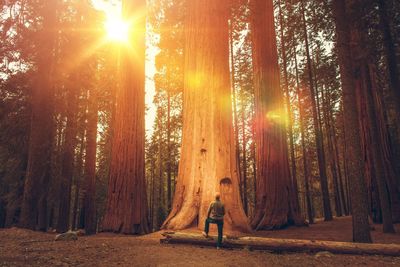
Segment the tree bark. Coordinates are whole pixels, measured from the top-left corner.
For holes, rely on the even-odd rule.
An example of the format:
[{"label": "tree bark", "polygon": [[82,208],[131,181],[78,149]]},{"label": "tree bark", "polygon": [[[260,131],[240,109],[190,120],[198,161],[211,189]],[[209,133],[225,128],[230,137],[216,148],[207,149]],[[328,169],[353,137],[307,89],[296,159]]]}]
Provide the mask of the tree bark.
[{"label": "tree bark", "polygon": [[231,90],[229,74],[229,30],[228,26],[229,6],[227,0],[216,1],[212,0],[195,0],[187,2],[185,59],[184,70],[183,117],[183,126],[181,156],[172,210],[161,228],[168,229],[182,229],[194,225],[203,228],[210,202],[214,199],[215,192],[220,192],[222,201],[225,205],[225,226],[227,230],[250,231],[249,225],[240,200],[238,173],[238,163],[236,157],[232,119]]},{"label": "tree bark", "polygon": [[290,177],[287,143],[287,138],[285,126],[283,96],[280,85],[278,59],[274,21],[273,0],[253,0],[251,8],[252,16],[251,26],[253,42],[253,66],[254,72],[256,136],[257,187],[255,212],[251,223],[253,228],[257,230],[266,229],[276,229],[293,224],[300,225],[304,224],[297,205],[295,190]]},{"label": "tree bark", "polygon": [[[230,30],[229,33],[230,52],[231,76],[232,97],[233,101],[234,129],[235,136],[236,156],[238,164],[239,186],[240,196],[241,194],[242,199],[245,213],[247,214],[247,203],[244,203],[247,198],[245,197],[246,193],[242,186],[244,182],[241,170],[240,157],[239,133],[238,118],[237,111],[236,90],[235,67],[235,63],[233,43],[233,31],[232,20],[231,18],[229,25]],[[246,168],[245,164],[242,168]],[[245,150],[245,145],[243,145],[243,146]]]},{"label": "tree bark", "polygon": [[104,218],[102,222],[102,230],[131,234],[148,233],[146,187],[144,173],[144,153],[145,137],[144,116],[145,112],[144,97],[145,69],[145,18],[146,0],[133,0],[131,1],[123,1],[123,15],[126,20],[135,22],[134,26],[130,28],[129,37],[129,45],[122,47],[121,67],[120,71],[121,77],[121,83],[117,90],[113,140],[110,171],[106,209]]},{"label": "tree bark", "polygon": [[382,213],[383,229],[383,233],[395,233],[394,227],[392,221],[392,216],[389,197],[388,192],[386,188],[387,173],[385,170],[381,149],[384,144],[381,142],[382,140],[379,135],[378,123],[377,122],[379,119],[376,114],[375,104],[373,100],[373,90],[377,88],[373,88],[370,72],[370,70],[367,64],[361,67],[361,74],[362,82],[361,87],[363,90],[360,94],[365,94],[364,96],[366,100],[369,130],[371,135],[371,138],[374,143],[371,147],[376,178],[377,185],[379,194],[379,199]]},{"label": "tree bark", "polygon": [[345,135],[346,154],[347,156],[345,160],[348,164],[348,176],[349,190],[351,193],[351,207],[353,227],[353,241],[368,243],[372,242],[368,218],[368,206],[367,193],[364,176],[360,139],[360,130],[358,126],[358,113],[356,105],[357,101],[353,72],[352,57],[350,43],[349,21],[347,16],[345,0],[333,0],[333,12],[336,26],[337,44],[342,86]]}]

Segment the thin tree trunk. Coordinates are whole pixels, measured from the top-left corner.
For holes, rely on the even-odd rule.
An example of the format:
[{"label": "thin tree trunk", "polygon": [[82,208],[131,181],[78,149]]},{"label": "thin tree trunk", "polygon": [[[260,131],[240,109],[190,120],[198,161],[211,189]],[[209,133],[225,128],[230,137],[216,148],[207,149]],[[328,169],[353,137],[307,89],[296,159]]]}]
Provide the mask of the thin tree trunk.
[{"label": "thin tree trunk", "polygon": [[[345,216],[349,215],[348,207],[345,195],[345,193],[344,189],[345,185],[343,179],[343,173],[340,166],[339,149],[338,142],[335,129],[335,125],[333,125],[332,130],[332,139],[334,150],[334,155],[336,164],[336,168],[338,172],[338,179],[340,196],[344,214]],[[330,118],[333,118],[332,111],[330,114]]]},{"label": "thin tree trunk", "polygon": [[85,127],[80,133],[80,137],[79,154],[77,158],[77,162],[75,178],[75,192],[73,201],[74,205],[72,211],[72,224],[71,228],[74,230],[77,228],[78,224],[79,217],[80,201],[79,196],[81,193],[81,181],[82,177],[83,157],[84,146],[85,134]]},{"label": "thin tree trunk", "polygon": [[299,80],[298,66],[297,59],[297,52],[295,48],[294,58],[295,60],[296,88],[296,91],[299,103],[299,114],[300,124],[301,142],[302,150],[303,158],[302,156],[303,162],[304,175],[305,191],[305,195],[307,210],[308,220],[310,224],[314,224],[314,215],[312,207],[311,192],[310,193],[309,182],[310,172],[307,160],[307,154],[305,141],[306,137],[304,127],[304,111],[303,104],[300,99],[302,99],[299,87],[300,87]]},{"label": "thin tree trunk", "polygon": [[167,204],[168,212],[171,208],[172,194],[172,181],[171,174],[172,176],[171,169],[171,156],[172,158],[171,151],[171,146],[170,142],[171,134],[171,101],[170,92],[168,89],[167,94],[167,156],[168,154],[167,161]]},{"label": "thin tree trunk", "polygon": [[281,7],[281,0],[278,1],[279,13],[280,29],[281,47],[283,64],[284,82],[284,86],[286,98],[287,118],[287,124],[289,139],[289,145],[291,164],[291,174],[293,185],[295,191],[296,197],[296,201],[297,209],[300,210],[300,207],[298,199],[298,186],[296,169],[295,152],[293,133],[293,127],[292,114],[290,98],[289,87],[288,73],[287,68],[287,63],[286,46],[284,38],[283,25],[283,17]]},{"label": "thin tree trunk", "polygon": [[154,224],[154,220],[155,204],[155,200],[154,202],[155,196],[155,163],[153,158],[151,161],[151,184],[150,203],[150,228],[152,232],[155,229]]},{"label": "thin tree trunk", "polygon": [[304,6],[304,0],[301,0],[301,10],[302,14],[303,24],[302,24],[305,43],[307,62],[308,75],[310,90],[311,101],[312,109],[313,121],[315,133],[315,139],[317,150],[318,163],[320,179],[321,191],[322,192],[324,216],[325,221],[329,221],[332,220],[332,215],[329,197],[329,193],[328,186],[326,170],[325,157],[323,149],[323,138],[321,130],[318,123],[318,114],[315,96],[315,86],[312,71],[311,57],[310,56],[309,45],[306,22]]},{"label": "thin tree trunk", "polygon": [[71,193],[71,188],[74,171],[74,163],[76,142],[77,130],[77,120],[78,98],[78,89],[75,85],[79,82],[78,73],[73,73],[70,78],[74,87],[69,88],[67,95],[68,99],[67,114],[67,121],[65,133],[65,139],[63,149],[61,168],[61,174],[59,188],[59,194],[60,200],[58,218],[56,230],[61,233],[69,230],[70,224],[70,215]]},{"label": "thin tree trunk", "polygon": [[339,185],[338,172],[336,160],[335,155],[335,149],[333,143],[333,139],[334,131],[333,127],[331,123],[333,119],[330,115],[330,107],[331,109],[330,101],[326,98],[330,97],[325,95],[324,88],[322,88],[321,92],[323,111],[323,115],[325,124],[326,136],[328,146],[328,150],[332,152],[328,155],[329,163],[331,170],[334,189],[335,208],[336,214],[338,217],[342,216],[342,209],[339,189]]},{"label": "thin tree trunk", "polygon": [[85,233],[88,235],[95,234],[97,229],[96,208],[96,158],[97,136],[98,112],[98,102],[97,93],[95,88],[91,88],[89,91],[88,102],[86,144],[85,164],[84,177],[84,186],[85,190],[84,203],[84,219]]},{"label": "thin tree trunk", "polygon": [[157,217],[157,222],[156,227],[158,228],[162,225],[161,216],[164,212],[164,199],[163,195],[164,191],[163,171],[163,156],[162,158],[163,153],[162,148],[163,150],[162,141],[162,134],[163,130],[162,123],[162,111],[161,107],[159,107],[158,116],[158,151],[157,153],[158,157],[157,161],[158,165],[157,170],[158,168],[158,179],[159,185],[158,190],[157,207],[156,211]]},{"label": "thin tree trunk", "polygon": [[243,103],[242,108],[241,116],[242,130],[242,142],[243,148],[242,152],[243,162],[243,176],[242,174],[243,180],[243,204],[245,213],[248,214],[247,195],[247,149],[246,151],[247,141],[245,129],[246,125],[244,113],[245,113],[245,106]]}]

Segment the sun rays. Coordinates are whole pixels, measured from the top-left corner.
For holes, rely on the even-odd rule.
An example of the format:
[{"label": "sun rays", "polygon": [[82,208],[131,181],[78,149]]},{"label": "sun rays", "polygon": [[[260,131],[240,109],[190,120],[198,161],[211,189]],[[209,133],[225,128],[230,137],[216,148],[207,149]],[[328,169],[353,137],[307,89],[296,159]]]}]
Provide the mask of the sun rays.
[{"label": "sun rays", "polygon": [[104,25],[106,33],[106,38],[110,41],[115,42],[128,43],[129,41],[129,35],[130,27],[132,27],[131,23],[125,21],[119,16],[112,15],[108,15]]}]

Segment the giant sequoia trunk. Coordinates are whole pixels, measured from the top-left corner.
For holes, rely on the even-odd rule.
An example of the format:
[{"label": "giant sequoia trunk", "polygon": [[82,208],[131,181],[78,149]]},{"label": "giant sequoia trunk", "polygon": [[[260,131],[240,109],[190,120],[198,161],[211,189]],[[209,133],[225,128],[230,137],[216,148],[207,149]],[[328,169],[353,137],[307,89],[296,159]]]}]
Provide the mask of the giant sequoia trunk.
[{"label": "giant sequoia trunk", "polygon": [[19,225],[24,228],[45,230],[47,227],[47,194],[50,177],[51,152],[52,150],[53,105],[54,93],[52,83],[52,68],[54,60],[53,52],[56,34],[54,27],[57,19],[56,14],[56,5],[57,1],[52,1],[43,6],[43,23],[41,32],[38,33],[43,41],[37,46],[37,72],[34,90],[32,96],[32,111],[28,158],[21,213]]},{"label": "giant sequoia trunk", "polygon": [[289,224],[303,224],[296,199],[297,197],[290,177],[285,126],[283,97],[279,80],[279,71],[275,32],[272,0],[252,0],[252,14],[253,62],[255,89],[256,145],[257,177],[256,200],[255,212],[252,221],[252,227],[257,230],[279,228]]},{"label": "giant sequoia trunk", "polygon": [[228,230],[251,231],[240,199],[238,173],[238,164],[236,156],[232,120],[231,94],[229,76],[228,15],[229,9],[228,0],[192,0],[187,2],[186,38],[184,76],[183,117],[183,128],[181,154],[176,188],[171,212],[162,226],[165,229],[183,229],[194,225],[203,228],[210,202],[214,199],[215,192],[219,191],[226,210],[225,219],[225,225]]},{"label": "giant sequoia trunk", "polygon": [[147,203],[144,170],[144,148],[145,142],[144,113],[145,51],[145,17],[143,13],[146,4],[146,0],[136,0],[132,1],[123,1],[123,12],[126,20],[135,21],[130,30],[130,43],[122,48],[121,66],[120,70],[121,82],[117,89],[113,139],[111,161],[106,210],[102,225],[102,231],[111,231],[129,234],[144,233],[148,232],[147,213]]}]

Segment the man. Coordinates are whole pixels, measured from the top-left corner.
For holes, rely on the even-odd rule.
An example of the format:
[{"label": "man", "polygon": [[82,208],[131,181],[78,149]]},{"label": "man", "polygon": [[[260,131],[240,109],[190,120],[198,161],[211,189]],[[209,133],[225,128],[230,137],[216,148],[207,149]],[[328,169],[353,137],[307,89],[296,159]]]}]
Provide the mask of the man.
[{"label": "man", "polygon": [[203,236],[208,237],[209,228],[209,224],[212,223],[217,224],[218,232],[217,248],[218,250],[221,246],[222,242],[223,230],[223,223],[224,223],[223,219],[225,214],[225,210],[224,205],[220,200],[220,193],[217,192],[215,195],[215,201],[212,202],[209,207],[207,214],[207,218],[205,221],[205,228],[203,234]]}]

